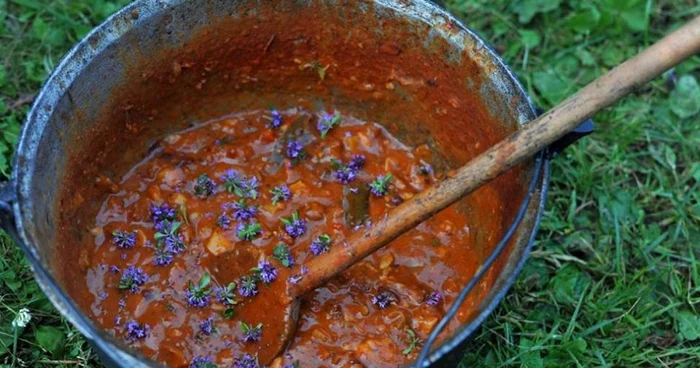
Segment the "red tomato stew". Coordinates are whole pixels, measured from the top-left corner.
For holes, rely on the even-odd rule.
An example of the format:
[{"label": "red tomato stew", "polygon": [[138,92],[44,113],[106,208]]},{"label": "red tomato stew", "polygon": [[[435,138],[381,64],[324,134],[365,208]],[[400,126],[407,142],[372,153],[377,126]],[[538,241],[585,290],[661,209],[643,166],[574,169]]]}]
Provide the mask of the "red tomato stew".
[{"label": "red tomato stew", "polygon": [[[351,233],[371,226],[394,207],[441,178],[429,164],[431,152],[426,146],[407,147],[376,123],[365,122],[340,113],[312,112],[300,108],[283,111],[255,111],[236,114],[166,136],[144,160],[133,167],[110,191],[94,221],[92,232],[94,245],[82,254],[79,265],[85,270],[87,291],[78,300],[101,326],[150,358],[173,367],[258,367],[257,356],[265,350],[265,339],[280,333],[278,324],[266,323],[266,310],[251,307],[251,300],[275,299],[282,285],[304,278],[304,262],[341,245]],[[395,367],[416,357],[423,341],[477,267],[471,246],[476,242],[466,215],[453,205],[305,297],[302,303],[297,333],[286,353],[271,364],[275,367]],[[448,328],[448,334],[469,318],[470,308],[465,308]]]}]

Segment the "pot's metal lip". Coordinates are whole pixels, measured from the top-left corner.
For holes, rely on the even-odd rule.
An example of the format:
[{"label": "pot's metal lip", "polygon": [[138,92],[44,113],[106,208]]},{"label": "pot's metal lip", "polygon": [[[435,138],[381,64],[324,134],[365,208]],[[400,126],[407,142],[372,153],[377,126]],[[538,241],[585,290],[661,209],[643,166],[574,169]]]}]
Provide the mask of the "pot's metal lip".
[{"label": "pot's metal lip", "polygon": [[[13,168],[14,188],[17,200],[13,204],[19,245],[27,257],[39,285],[57,309],[89,340],[98,346],[106,358],[123,367],[155,367],[155,363],[98,328],[90,319],[85,317],[72,299],[66,295],[41,262],[39,255],[29,244],[33,242],[25,224],[31,224],[30,206],[33,200],[29,197],[33,167],[29,164],[53,111],[53,107],[75,80],[83,66],[89,64],[93,58],[136,26],[147,21],[158,12],[188,0],[137,0],[111,16],[92,30],[67,53],[48,78],[32,106],[23,126],[16,152]],[[497,74],[501,74],[515,88],[512,92],[522,98],[520,124],[533,119],[536,115],[531,99],[513,73],[491,46],[459,20],[429,0],[375,0],[376,2],[404,13],[408,12],[434,26],[437,19],[455,26],[480,46],[497,68]],[[443,342],[429,357],[431,363],[438,360],[470,336],[502,300],[519,274],[530,252],[543,210],[543,199],[536,211],[531,234],[519,261],[489,305],[458,334],[451,339]],[[543,179],[542,195],[546,197],[547,181]],[[54,290],[62,291],[55,294]]]}]

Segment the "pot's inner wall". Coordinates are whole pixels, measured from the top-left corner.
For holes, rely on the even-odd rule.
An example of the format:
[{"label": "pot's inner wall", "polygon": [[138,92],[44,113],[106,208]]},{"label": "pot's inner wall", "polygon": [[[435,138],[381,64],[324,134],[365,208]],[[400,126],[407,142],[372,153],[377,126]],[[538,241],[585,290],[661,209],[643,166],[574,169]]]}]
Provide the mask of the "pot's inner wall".
[{"label": "pot's inner wall", "polygon": [[[287,1],[268,2],[189,1],[156,14],[134,12],[116,21],[117,27],[135,27],[94,59],[83,71],[56,108],[36,159],[55,163],[50,169],[36,173],[38,183],[62,178],[63,185],[54,209],[37,209],[56,214],[59,222],[55,231],[51,221],[36,225],[40,238],[55,239],[53,249],[40,249],[60,283],[72,296],[85,292],[84,270],[91,254],[75,244],[90,244],[90,230],[99,206],[108,194],[104,185],[95,185],[98,175],[116,181],[148,152],[149,146],[167,133],[238,110],[275,106],[281,109],[298,105],[334,108],[366,120],[379,122],[413,148],[426,144],[436,153],[435,168],[443,172],[463,164],[514,130],[522,119],[523,99],[477,42],[458,30],[457,26],[438,18],[429,21],[442,24],[436,28],[428,25],[421,5],[412,13],[365,1]],[[530,177],[526,168],[519,167],[471,195],[459,204],[470,216],[480,252],[473,257],[485,258],[516,213]],[[469,313],[489,292],[489,285],[483,285],[465,305]],[[102,43],[109,32],[96,33],[83,48]],[[314,63],[327,68],[323,81],[316,70],[302,67]],[[507,253],[491,274],[499,276],[507,257]],[[36,184],[35,193],[47,192]],[[451,35],[453,44],[445,40],[445,34]],[[62,131],[60,140],[51,132]],[[493,82],[500,77],[504,80],[501,84]]]}]

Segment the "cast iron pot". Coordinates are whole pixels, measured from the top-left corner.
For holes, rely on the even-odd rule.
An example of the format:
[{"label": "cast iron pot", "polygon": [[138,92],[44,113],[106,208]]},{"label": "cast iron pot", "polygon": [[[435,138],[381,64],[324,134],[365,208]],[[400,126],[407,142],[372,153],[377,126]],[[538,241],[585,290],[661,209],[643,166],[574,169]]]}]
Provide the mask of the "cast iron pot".
[{"label": "cast iron pot", "polygon": [[[441,171],[461,165],[536,116],[527,94],[493,50],[473,32],[436,5],[424,0],[154,0],[134,2],[94,30],[63,59],[40,92],[23,128],[14,163],[13,182],[0,186],[0,222],[25,252],[37,281],[57,309],[87,338],[107,365],[118,367],[158,366],[96,326],[85,311],[85,266],[89,262],[92,224],[99,205],[109,193],[109,181],[115,182],[167,133],[238,110],[302,105],[320,108],[333,108],[369,121],[378,121],[409,145],[428,147],[437,158],[431,163]],[[547,180],[544,176],[513,239],[477,290],[465,301],[473,310],[467,321],[440,343],[430,355],[430,366],[454,367],[464,353],[466,340],[503,298],[527,258],[543,206]],[[509,227],[527,193],[536,165],[528,161],[458,203],[470,216],[478,242],[474,256],[484,260]],[[323,77],[318,69],[327,68]]]}]

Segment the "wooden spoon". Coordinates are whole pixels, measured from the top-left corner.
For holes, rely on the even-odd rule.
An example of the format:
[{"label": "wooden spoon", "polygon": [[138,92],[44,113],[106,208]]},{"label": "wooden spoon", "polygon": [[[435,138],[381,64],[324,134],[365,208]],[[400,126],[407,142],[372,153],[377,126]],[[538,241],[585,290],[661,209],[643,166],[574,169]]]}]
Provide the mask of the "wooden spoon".
[{"label": "wooden spoon", "polygon": [[295,284],[289,282],[285,288],[275,287],[280,298],[257,307],[266,309],[265,321],[275,320],[275,326],[286,325],[284,332],[264,339],[264,348],[260,350],[260,362],[268,363],[284,351],[293,338],[296,330],[300,301],[303,296],[387,244],[396,238],[501,174],[559,139],[593,114],[613,104],[640,86],[677,64],[700,51],[700,17],[696,17],[686,25],[654,44],[646,50],[600,77],[548,112],[525,126],[457,170],[455,175],[427,189],[390,211],[382,220],[375,223],[369,229],[353,233],[343,245],[332,247],[329,253],[313,258],[305,264],[309,272]]}]

